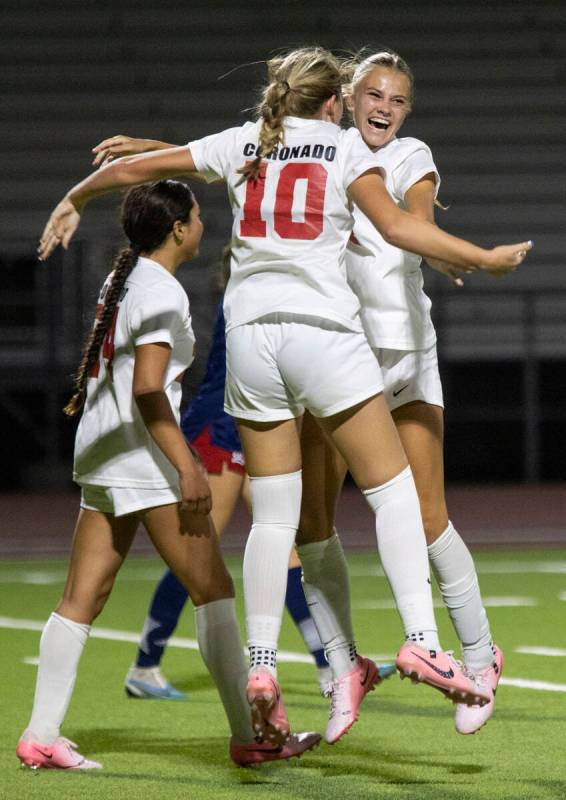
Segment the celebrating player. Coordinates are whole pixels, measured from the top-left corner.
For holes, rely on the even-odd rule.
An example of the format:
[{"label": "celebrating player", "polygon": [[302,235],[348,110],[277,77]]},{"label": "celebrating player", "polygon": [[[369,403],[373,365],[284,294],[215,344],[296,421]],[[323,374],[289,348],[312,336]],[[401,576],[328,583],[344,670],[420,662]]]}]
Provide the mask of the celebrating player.
[{"label": "celebrating player", "polygon": [[197,254],[202,231],[198,205],[187,185],[175,181],[163,181],[133,189],[125,197],[121,221],[130,245],[119,255],[101,291],[95,324],[85,349],[76,380],[76,392],[65,410],[73,416],[85,405],[75,441],[74,480],[82,487],[81,508],[76,527],[67,581],[62,599],[43,630],[34,704],[31,719],[18,744],[16,753],[25,766],[83,770],[102,766],[79,755],[74,744],[59,733],[72,694],[79,661],[93,621],[102,610],[141,521],[158,552],[187,589],[196,608],[196,626],[201,654],[218,688],[231,728],[230,757],[239,765],[289,758],[315,746],[319,734],[292,736],[284,742],[259,742],[251,727],[244,689],[246,668],[234,606],[233,584],[224,564],[209,513],[211,505],[210,491],[205,473],[194,458],[178,425],[182,375],[193,359],[194,338],[186,293],[174,276],[179,265]]},{"label": "celebrating player", "polygon": [[[430,300],[425,296],[419,257],[386,243],[363,213],[355,207],[353,233],[346,253],[347,279],[360,300],[362,322],[368,340],[381,366],[386,399],[414,476],[420,502],[429,555],[445,603],[461,643],[466,671],[491,698],[484,706],[456,704],[455,726],[459,733],[470,734],[482,727],[493,713],[496,690],[503,666],[502,651],[493,643],[471,553],[448,518],[444,489],[443,460],[443,399],[436,352],[436,336],[430,315]],[[383,51],[370,56],[358,64],[346,97],[356,125],[368,146],[378,155],[376,161],[385,171],[387,188],[397,204],[423,220],[434,221],[434,205],[440,180],[429,149],[423,142],[412,138],[399,139],[395,137],[411,108],[414,78],[406,62],[393,52]],[[333,510],[347,468],[334,465],[318,427],[307,419],[303,430],[319,447],[310,447],[308,468],[314,475],[324,474],[324,497],[317,488],[309,491],[301,520],[298,541],[311,540],[322,527],[327,537],[333,536]],[[428,259],[431,266],[447,274],[458,285],[463,281],[452,265]],[[316,621],[318,606],[310,604]]]},{"label": "celebrating player", "polygon": [[[391,244],[462,267],[504,273],[517,267],[531,245],[524,243],[485,250],[450,235],[404,211],[390,199],[380,169],[356,130],[342,131],[338,126],[342,113],[340,63],[321,48],[305,48],[268,62],[269,78],[259,109],[259,120],[176,148],[114,161],[72,188],[50,216],[40,243],[40,255],[45,258],[60,243],[67,246],[80,221],[81,210],[91,198],[118,187],[197,170],[210,180],[225,179],[234,212],[231,275],[224,302],[227,336],[226,410],[236,418],[251,482],[253,522],[244,560],[244,586],[251,665],[247,693],[257,731],[268,722],[280,730],[282,742],[289,728],[276,677],[277,644],[285,593],[287,564],[299,522],[301,494],[300,420],[307,408],[335,444],[375,514],[380,555],[404,624],[406,641],[397,655],[397,669],[465,703],[487,703],[489,698],[440,647],[432,603],[426,545],[415,484],[383,394],[382,376],[359,320],[359,303],[347,284],[341,264],[352,223],[348,202],[353,201]],[[328,741],[336,741],[357,719],[359,705],[377,678],[375,667],[342,637],[333,642],[346,688],[326,731]],[[313,558],[303,566],[306,581],[324,596],[329,584],[340,586],[338,553],[313,541]]]}]

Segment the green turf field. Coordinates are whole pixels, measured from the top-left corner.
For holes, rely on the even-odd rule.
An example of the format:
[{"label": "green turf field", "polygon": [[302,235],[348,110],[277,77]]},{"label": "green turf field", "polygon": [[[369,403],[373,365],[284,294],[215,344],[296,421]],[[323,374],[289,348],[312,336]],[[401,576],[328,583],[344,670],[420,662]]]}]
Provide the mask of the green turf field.
[{"label": "green turf field", "polygon": [[[300,760],[245,771],[232,766],[227,757],[228,730],[221,708],[197,651],[186,646],[170,647],[162,666],[170,681],[190,694],[187,702],[129,701],[123,692],[123,679],[136,650],[130,641],[109,638],[112,632],[130,633],[135,640],[161,567],[157,560],[131,560],[125,567],[107,607],[94,628],[101,638],[92,638],[85,651],[63,733],[78,743],[83,754],[104,762],[105,770],[86,774],[20,770],[14,752],[17,739],[30,715],[36,669],[27,662],[37,656],[39,635],[32,622],[42,623],[58,600],[67,564],[60,560],[4,562],[0,564],[0,624],[2,708],[0,798],[132,798],[155,799],[294,798],[405,798],[447,800],[482,798],[514,799],[566,798],[566,625],[566,551],[477,553],[476,558],[491,625],[506,656],[505,683],[498,691],[498,711],[487,727],[474,737],[461,737],[454,732],[451,705],[436,691],[392,678],[365,700],[360,721],[345,738],[332,748],[324,744]],[[360,653],[392,657],[401,640],[401,628],[385,579],[377,574],[377,557],[369,554],[350,556],[354,616]],[[310,663],[282,662],[279,673],[291,722],[295,729],[324,731],[328,702],[318,695],[314,669]],[[282,633],[280,649],[303,655],[302,641],[287,617]],[[438,610],[442,644],[448,649],[456,643],[446,612]],[[176,634],[186,640],[195,638],[192,613],[187,611]],[[241,601],[241,559],[230,558],[229,562]]]}]

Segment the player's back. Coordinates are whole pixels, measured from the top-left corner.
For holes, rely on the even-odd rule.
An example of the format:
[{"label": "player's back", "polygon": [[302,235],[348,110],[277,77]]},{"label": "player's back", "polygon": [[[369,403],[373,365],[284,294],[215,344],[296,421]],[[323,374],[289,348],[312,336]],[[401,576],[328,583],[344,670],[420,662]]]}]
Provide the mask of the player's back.
[{"label": "player's back", "polygon": [[346,187],[364,172],[375,167],[373,157],[356,130],[343,131],[335,124],[316,119],[286,117],[284,123],[284,143],[262,162],[258,179],[242,182],[238,169],[256,157],[260,123],[248,124],[190,144],[197,167],[209,175],[224,177],[228,184],[234,216],[231,275],[224,302],[227,329],[274,312],[280,312],[329,318],[349,327],[358,327],[358,303],[346,282],[342,259],[352,225]]}]

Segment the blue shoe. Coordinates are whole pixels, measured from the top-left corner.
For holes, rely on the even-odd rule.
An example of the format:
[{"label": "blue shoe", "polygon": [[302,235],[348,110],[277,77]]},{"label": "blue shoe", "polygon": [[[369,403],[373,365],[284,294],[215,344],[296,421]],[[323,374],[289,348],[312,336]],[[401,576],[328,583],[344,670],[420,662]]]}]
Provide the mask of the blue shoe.
[{"label": "blue shoe", "polygon": [[395,664],[376,664],[379,674],[379,681],[385,680],[395,674],[396,674],[397,670]]},{"label": "blue shoe", "polygon": [[145,668],[133,666],[128,672],[125,683],[125,690],[128,696],[137,699],[149,699],[182,700],[186,699],[186,694],[171,686],[161,672],[158,666]]}]

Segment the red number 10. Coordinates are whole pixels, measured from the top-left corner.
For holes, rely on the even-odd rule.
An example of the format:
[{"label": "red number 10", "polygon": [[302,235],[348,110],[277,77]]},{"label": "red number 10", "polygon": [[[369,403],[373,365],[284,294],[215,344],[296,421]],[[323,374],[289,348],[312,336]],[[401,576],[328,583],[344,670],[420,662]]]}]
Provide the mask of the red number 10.
[{"label": "red number 10", "polygon": [[[282,239],[314,240],[322,233],[324,220],[323,216],[326,185],[328,174],[323,164],[313,163],[290,163],[283,168],[279,174],[275,198],[274,215],[274,229]],[[266,223],[261,216],[261,204],[264,199],[266,175],[269,165],[262,161],[257,181],[247,181],[243,215],[240,226],[240,236],[265,238],[267,232]],[[297,222],[292,220],[292,208],[296,181],[306,178],[307,182],[304,217],[304,222]]]}]

